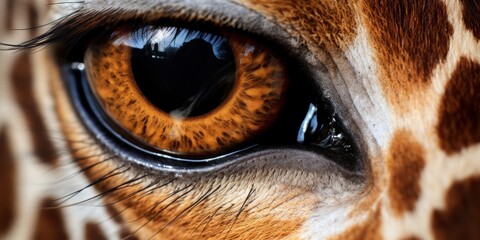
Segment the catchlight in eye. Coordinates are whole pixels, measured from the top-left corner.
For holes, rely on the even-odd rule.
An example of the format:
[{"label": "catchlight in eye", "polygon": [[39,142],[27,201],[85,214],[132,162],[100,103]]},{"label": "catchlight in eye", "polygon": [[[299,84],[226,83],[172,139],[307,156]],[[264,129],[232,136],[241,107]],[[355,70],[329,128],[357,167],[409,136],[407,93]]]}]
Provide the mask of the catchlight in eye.
[{"label": "catchlight in eye", "polygon": [[206,157],[226,152],[244,145],[266,131],[276,120],[282,109],[288,82],[285,68],[280,60],[267,48],[247,38],[234,34],[216,34],[181,28],[144,26],[137,28],[119,28],[110,35],[94,40],[87,50],[85,56],[87,77],[93,92],[106,115],[123,133],[152,148],[175,155],[191,157]]}]

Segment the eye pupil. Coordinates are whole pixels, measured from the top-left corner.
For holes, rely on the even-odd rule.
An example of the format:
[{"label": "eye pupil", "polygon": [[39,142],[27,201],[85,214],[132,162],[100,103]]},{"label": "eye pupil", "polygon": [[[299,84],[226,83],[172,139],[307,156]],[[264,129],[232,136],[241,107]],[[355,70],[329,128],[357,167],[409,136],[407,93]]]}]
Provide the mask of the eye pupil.
[{"label": "eye pupil", "polygon": [[[136,80],[136,84],[148,100],[158,108],[164,112],[183,117],[192,117],[208,113],[223,103],[233,89],[236,78],[236,71],[235,60],[228,40],[220,36],[187,30],[159,28],[148,41],[137,48],[132,47],[131,62],[132,72]],[[154,38],[161,33],[161,39]]]}]

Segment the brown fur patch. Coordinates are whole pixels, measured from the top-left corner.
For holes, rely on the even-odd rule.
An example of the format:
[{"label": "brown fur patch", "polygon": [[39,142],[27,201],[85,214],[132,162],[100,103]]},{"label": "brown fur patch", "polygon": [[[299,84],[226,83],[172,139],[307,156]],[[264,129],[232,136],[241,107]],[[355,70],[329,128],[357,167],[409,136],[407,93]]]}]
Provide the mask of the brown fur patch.
[{"label": "brown fur patch", "polygon": [[451,154],[455,153],[469,146],[480,142],[480,64],[465,58],[461,58],[450,80],[447,84],[439,109],[439,121],[437,127],[437,131],[439,138],[441,147],[446,153]]},{"label": "brown fur patch", "polygon": [[381,234],[382,221],[381,220],[381,205],[378,205],[375,211],[371,213],[367,220],[360,224],[354,226],[348,229],[339,235],[332,238],[332,240],[336,239],[341,240],[354,240],[361,239],[378,240],[382,239]]},{"label": "brown fur patch", "polygon": [[402,240],[420,240],[422,239],[416,236],[410,236],[408,237],[402,238]]},{"label": "brown fur patch", "polygon": [[376,55],[376,60],[379,64],[380,82],[389,101],[399,107],[413,92],[417,92],[425,86],[430,83],[430,77],[435,66],[446,58],[453,29],[448,21],[446,7],[440,0],[422,0],[414,1],[364,0],[362,4],[364,15],[363,19],[370,35],[370,39]]},{"label": "brown fur patch", "polygon": [[480,220],[480,177],[477,176],[456,182],[449,188],[445,196],[446,204],[445,208],[442,210],[435,210],[432,215],[432,230],[436,239],[440,240],[455,239],[480,239],[480,230],[479,226]]},{"label": "brown fur patch", "polygon": [[308,42],[308,43],[317,47],[325,44],[343,47],[352,42],[355,36],[357,24],[355,14],[355,2],[346,0],[317,0],[309,1],[287,0],[236,0],[241,4],[246,6],[260,13],[268,18],[273,19],[276,23],[289,30],[291,34]]},{"label": "brown fur patch", "polygon": [[16,177],[16,170],[12,153],[12,150],[8,138],[7,134],[4,127],[0,127],[0,188],[1,192],[0,201],[0,236],[7,233],[15,219],[16,207],[16,203],[17,199],[15,190],[17,186]]},{"label": "brown fur patch", "polygon": [[47,209],[55,205],[55,204],[53,199],[48,198],[43,200],[40,206],[39,214],[37,219],[33,237],[33,239],[38,240],[62,240],[69,239],[65,228],[64,219],[60,209],[59,208]]},{"label": "brown fur patch", "polygon": [[477,39],[480,40],[480,2],[477,0],[461,0],[463,7],[462,11],[464,24],[465,24],[466,28],[470,30]]},{"label": "brown fur patch", "polygon": [[139,238],[137,237],[131,232],[128,229],[124,228],[120,231],[120,236],[119,234],[120,239],[131,240],[136,240]]},{"label": "brown fur patch", "polygon": [[54,164],[56,161],[55,151],[50,139],[48,132],[42,117],[39,111],[33,88],[32,71],[31,59],[28,51],[25,51],[16,58],[14,62],[11,74],[11,81],[17,102],[19,105],[25,117],[26,122],[31,134],[31,137],[35,152],[35,154],[43,163]]},{"label": "brown fur patch", "polygon": [[31,36],[32,38],[36,36],[37,32],[37,28],[35,27],[39,26],[38,21],[38,11],[35,5],[32,0],[32,2],[28,3],[28,8],[27,6],[28,13],[28,17],[29,25]]},{"label": "brown fur patch", "polygon": [[104,233],[98,224],[90,222],[87,222],[85,226],[85,240],[105,240],[107,239]]},{"label": "brown fur patch", "polygon": [[4,26],[6,31],[12,30],[14,26],[14,4],[15,0],[6,0],[6,5],[4,15],[5,20],[4,21],[5,25]]},{"label": "brown fur patch", "polygon": [[110,216],[112,220],[115,220],[113,221],[119,224],[121,224],[123,223],[123,219],[121,217],[120,212],[115,209],[112,205],[106,205],[106,210]]},{"label": "brown fur patch", "polygon": [[406,211],[411,211],[415,208],[415,204],[420,195],[420,190],[419,181],[423,169],[425,165],[424,157],[424,150],[418,142],[413,137],[410,133],[403,131],[397,131],[394,135],[390,144],[389,153],[386,165],[389,176],[389,181],[388,194],[390,201],[390,205],[394,213],[401,214]]},{"label": "brown fur patch", "polygon": [[[30,0],[29,2],[25,1],[6,0],[5,6],[4,23],[4,29],[8,31],[14,30],[14,28],[30,28],[31,36],[33,38],[36,34],[36,30],[34,27],[38,26],[38,12],[36,7],[33,2],[36,0]],[[22,10],[27,10],[28,22],[29,26],[15,26],[15,20],[20,18],[17,17],[18,12],[15,3],[21,4]]]}]

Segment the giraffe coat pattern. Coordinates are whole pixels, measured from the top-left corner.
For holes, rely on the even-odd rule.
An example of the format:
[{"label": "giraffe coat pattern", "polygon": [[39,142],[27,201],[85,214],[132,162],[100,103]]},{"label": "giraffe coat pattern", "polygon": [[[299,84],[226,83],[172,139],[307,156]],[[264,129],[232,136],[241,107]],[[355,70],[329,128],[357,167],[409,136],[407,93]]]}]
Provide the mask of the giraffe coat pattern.
[{"label": "giraffe coat pattern", "polygon": [[[391,0],[317,0],[313,1],[275,0],[136,0],[130,1],[86,0],[75,2],[59,2],[44,0],[7,1],[0,2],[0,62],[0,191],[0,239],[411,239],[478,239],[480,235],[479,223],[480,128],[480,4],[473,0],[452,1],[448,0],[397,1]],[[163,21],[173,24],[204,24],[214,28],[224,28],[260,41],[273,52],[301,66],[300,72],[311,79],[315,87],[328,99],[360,150],[357,157],[361,163],[358,169],[350,170],[338,164],[336,158],[287,147],[263,150],[240,157],[228,164],[202,172],[181,172],[163,171],[144,163],[119,149],[112,148],[84,122],[70,94],[63,69],[66,57],[62,49],[84,33],[132,21],[156,24]]]}]

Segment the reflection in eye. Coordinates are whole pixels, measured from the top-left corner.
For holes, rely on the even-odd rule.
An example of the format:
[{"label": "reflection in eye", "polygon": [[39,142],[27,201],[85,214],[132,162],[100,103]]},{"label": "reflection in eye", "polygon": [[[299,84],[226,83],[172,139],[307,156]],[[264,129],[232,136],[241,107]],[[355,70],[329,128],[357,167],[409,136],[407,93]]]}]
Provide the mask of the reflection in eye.
[{"label": "reflection in eye", "polygon": [[98,99],[108,116],[127,133],[132,135],[137,139],[162,151],[188,156],[217,154],[236,147],[253,139],[271,126],[279,114],[287,87],[287,77],[282,64],[269,50],[244,38],[234,35],[228,37],[184,29],[144,27],[131,31],[122,29],[114,32],[110,37],[95,41],[87,51],[85,59],[89,81]]},{"label": "reflection in eye", "polygon": [[228,33],[215,34],[203,31],[173,27],[142,26],[138,27],[122,26],[108,34],[94,39],[88,47],[84,58],[89,85],[103,113],[101,117],[129,141],[144,148],[177,157],[193,159],[206,159],[257,145],[274,146],[303,146],[341,154],[351,152],[351,145],[336,119],[334,113],[301,74],[292,74],[282,59],[269,48],[247,37],[238,34]]}]

